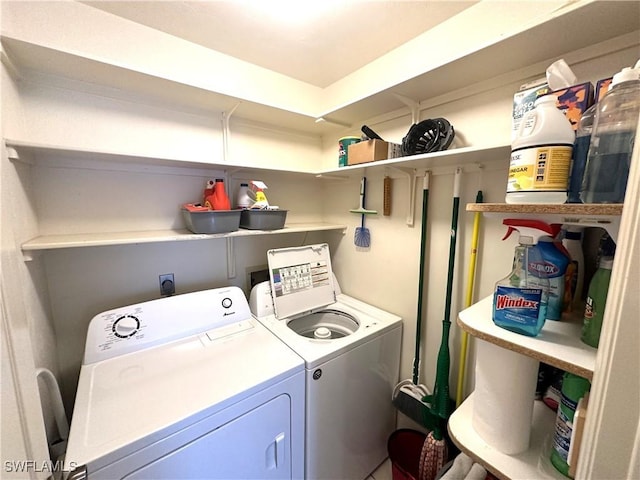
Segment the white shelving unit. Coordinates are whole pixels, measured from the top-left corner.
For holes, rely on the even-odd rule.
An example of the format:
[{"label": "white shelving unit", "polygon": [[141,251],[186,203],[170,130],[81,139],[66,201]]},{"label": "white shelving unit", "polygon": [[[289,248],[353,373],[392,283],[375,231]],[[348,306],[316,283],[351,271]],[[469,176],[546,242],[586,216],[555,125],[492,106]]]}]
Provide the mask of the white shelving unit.
[{"label": "white shelving unit", "polygon": [[447,168],[453,171],[456,167],[473,168],[483,167],[494,163],[502,167],[508,163],[510,156],[510,145],[502,144],[496,145],[478,146],[455,148],[444,151],[396,158],[349,166],[318,172],[317,175],[348,175],[352,176],[361,175],[364,169],[398,168],[406,171]]},{"label": "white shelving unit", "polygon": [[448,428],[454,442],[469,456],[479,463],[483,465],[494,475],[502,480],[515,479],[567,479],[554,468],[549,459],[551,437],[555,423],[555,413],[539,400],[534,403],[531,437],[530,436],[531,447],[526,451],[517,455],[507,455],[498,451],[484,441],[475,431],[472,426],[474,396],[472,393],[467,399],[454,413],[450,418]]},{"label": "white shelving unit", "polygon": [[[151,165],[158,167],[194,168],[237,171],[242,170],[258,172],[275,172],[293,175],[299,174],[307,177],[318,176],[360,176],[363,169],[381,169],[391,167],[413,170],[458,166],[477,167],[493,163],[503,165],[508,161],[510,153],[510,145],[505,144],[456,148],[444,151],[389,159],[333,169],[309,172],[286,170],[267,166],[258,168],[239,165],[196,161],[185,158],[161,158],[138,155],[115,151],[90,151],[59,145],[43,144],[13,139],[5,139],[9,159],[37,164],[45,164],[62,161],[81,167],[89,157],[95,162],[100,162],[110,166],[130,164]],[[28,159],[23,158],[22,152],[27,153]]]},{"label": "white shelving unit", "polygon": [[37,237],[22,244],[23,253],[30,252],[56,249],[116,245],[168,242],[202,240],[207,240],[219,238],[237,238],[241,237],[280,234],[299,233],[317,231],[346,230],[346,225],[322,223],[315,223],[301,224],[286,224],[283,229],[271,230],[251,230],[241,229],[233,232],[214,234],[194,234],[185,229],[131,232],[115,232],[57,235],[45,235]]},{"label": "white shelving unit", "polygon": [[[240,229],[233,232],[217,234],[194,234],[185,229],[175,229],[144,231],[133,231],[45,235],[32,238],[21,245],[25,260],[31,260],[38,252],[57,249],[168,242],[219,239],[224,238],[232,239],[241,237],[321,231],[346,231],[346,225],[319,222],[317,223],[288,223],[284,228],[276,230],[254,230]],[[5,144],[8,150],[8,157],[12,160],[37,165],[64,164],[86,169],[88,164],[93,168],[148,168],[149,164],[156,168],[184,168],[221,171],[227,169],[238,171],[240,167],[186,161],[182,159],[143,157],[120,152],[88,151],[53,145],[46,145],[6,139]],[[293,175],[297,172],[286,172]],[[253,172],[257,169],[247,169]]]},{"label": "white shelving unit", "polygon": [[[136,168],[135,164],[146,168],[151,164],[156,168],[182,168],[223,171],[269,171],[269,168],[259,169],[238,166],[189,161],[185,159],[144,157],[118,152],[88,151],[55,145],[47,145],[11,139],[6,139],[5,143],[10,159],[36,165],[62,164],[87,169],[87,158],[91,159],[91,168]],[[346,225],[317,222],[319,223],[286,224],[284,229],[269,231],[242,230],[221,234],[195,234],[183,229],[114,232],[40,236],[29,240],[21,246],[26,259],[30,260],[35,252],[54,249],[164,242],[199,240],[318,231],[346,231]],[[472,167],[476,168],[492,162],[503,163],[508,157],[510,148],[507,144],[486,147],[467,147],[428,154],[397,158],[333,170],[313,173],[295,172],[285,172],[289,175],[320,176],[360,176],[363,169],[397,168],[409,173],[422,169],[449,168],[453,166]]]},{"label": "white shelving unit", "polygon": [[582,319],[579,314],[569,320],[557,321],[547,320],[539,335],[535,337],[530,337],[515,333],[499,327],[492,322],[492,296],[488,296],[477,303],[459,313],[457,322],[459,326],[473,336],[506,349],[514,351],[590,380],[593,375],[597,350],[583,343],[580,339],[580,334],[582,326]]},{"label": "white shelving unit", "polygon": [[[492,320],[492,296],[489,296],[459,313],[457,324],[472,336],[512,352],[529,357],[591,380],[595,371],[597,350],[580,341],[581,321],[579,316],[561,321],[547,321],[538,337],[530,337],[511,332],[495,325]],[[503,479],[538,478],[566,478],[554,469],[549,460],[551,439],[555,423],[555,413],[540,402],[535,401],[529,449],[518,455],[506,455],[486,443],[472,426],[474,396],[472,393],[450,418],[448,428],[452,438],[459,448],[484,466],[497,477]],[[582,204],[546,205],[468,204],[466,210],[504,218],[536,218],[552,223],[567,223],[603,227],[615,238],[619,224],[619,218],[622,213],[622,205],[586,205]]]}]

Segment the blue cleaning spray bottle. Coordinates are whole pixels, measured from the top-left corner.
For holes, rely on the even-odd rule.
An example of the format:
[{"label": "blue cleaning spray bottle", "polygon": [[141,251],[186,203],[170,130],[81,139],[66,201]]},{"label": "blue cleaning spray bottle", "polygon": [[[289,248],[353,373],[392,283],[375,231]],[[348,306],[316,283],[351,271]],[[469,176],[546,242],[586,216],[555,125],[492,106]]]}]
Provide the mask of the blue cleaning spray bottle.
[{"label": "blue cleaning spray bottle", "polygon": [[[557,224],[547,225],[551,229],[552,233],[548,235],[541,236],[536,247],[533,248],[538,249],[543,260],[543,265],[539,265],[538,268],[544,267],[549,283],[549,290],[548,307],[546,317],[547,320],[562,320],[562,314],[570,301],[570,290],[574,269],[567,270],[571,262],[571,257],[566,248],[562,245],[561,241],[557,239],[561,230],[561,225]],[[567,292],[567,283],[570,289]]]},{"label": "blue cleaning spray bottle", "polygon": [[495,324],[505,329],[529,336],[537,336],[544,325],[546,319],[549,294],[549,282],[545,264],[537,245],[540,238],[554,235],[554,229],[549,225],[541,221],[524,219],[506,219],[502,222],[509,227],[508,231],[503,240],[507,238],[514,232],[519,232],[519,244],[515,249],[513,269],[509,275],[496,283],[493,302],[493,313],[492,317]]}]

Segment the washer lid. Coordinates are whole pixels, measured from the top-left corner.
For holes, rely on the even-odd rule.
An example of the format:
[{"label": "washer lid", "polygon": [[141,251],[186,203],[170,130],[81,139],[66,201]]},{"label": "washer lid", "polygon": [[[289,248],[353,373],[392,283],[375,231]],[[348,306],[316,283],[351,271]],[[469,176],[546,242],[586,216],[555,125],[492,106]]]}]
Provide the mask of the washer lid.
[{"label": "washer lid", "polygon": [[330,305],[336,301],[328,243],[307,246],[268,250],[267,254],[272,296],[276,317],[281,319]]}]

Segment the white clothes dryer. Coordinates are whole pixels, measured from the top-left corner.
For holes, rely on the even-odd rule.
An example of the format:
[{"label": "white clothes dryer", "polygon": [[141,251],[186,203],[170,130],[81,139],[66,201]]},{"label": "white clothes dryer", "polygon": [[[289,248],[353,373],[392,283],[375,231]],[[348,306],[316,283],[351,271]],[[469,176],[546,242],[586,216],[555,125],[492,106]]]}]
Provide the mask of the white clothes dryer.
[{"label": "white clothes dryer", "polygon": [[251,316],[246,297],[238,287],[229,287],[180,295],[114,309],[95,316],[90,322],[73,414],[65,463],[70,479],[155,479],[301,479],[304,475],[304,365],[302,360]]},{"label": "white clothes dryer", "polygon": [[267,251],[270,281],[256,285],[250,294],[251,311],[260,322],[305,360],[306,406],[305,475],[306,480],[364,479],[387,458],[387,439],[396,428],[396,412],[391,401],[393,389],[398,380],[401,342],[402,318],[341,293],[332,271],[328,244],[305,246]]}]

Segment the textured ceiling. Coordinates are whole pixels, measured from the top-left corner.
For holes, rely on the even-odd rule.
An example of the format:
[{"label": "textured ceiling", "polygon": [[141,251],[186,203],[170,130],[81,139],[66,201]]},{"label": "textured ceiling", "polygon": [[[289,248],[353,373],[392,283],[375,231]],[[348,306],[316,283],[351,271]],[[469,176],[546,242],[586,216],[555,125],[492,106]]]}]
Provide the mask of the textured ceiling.
[{"label": "textured ceiling", "polygon": [[321,87],[325,87],[471,6],[477,2],[421,0],[408,1],[306,0],[288,1],[289,5],[283,12],[276,9],[285,0],[153,1],[136,1],[87,1],[83,3],[130,20],[282,74]]}]

